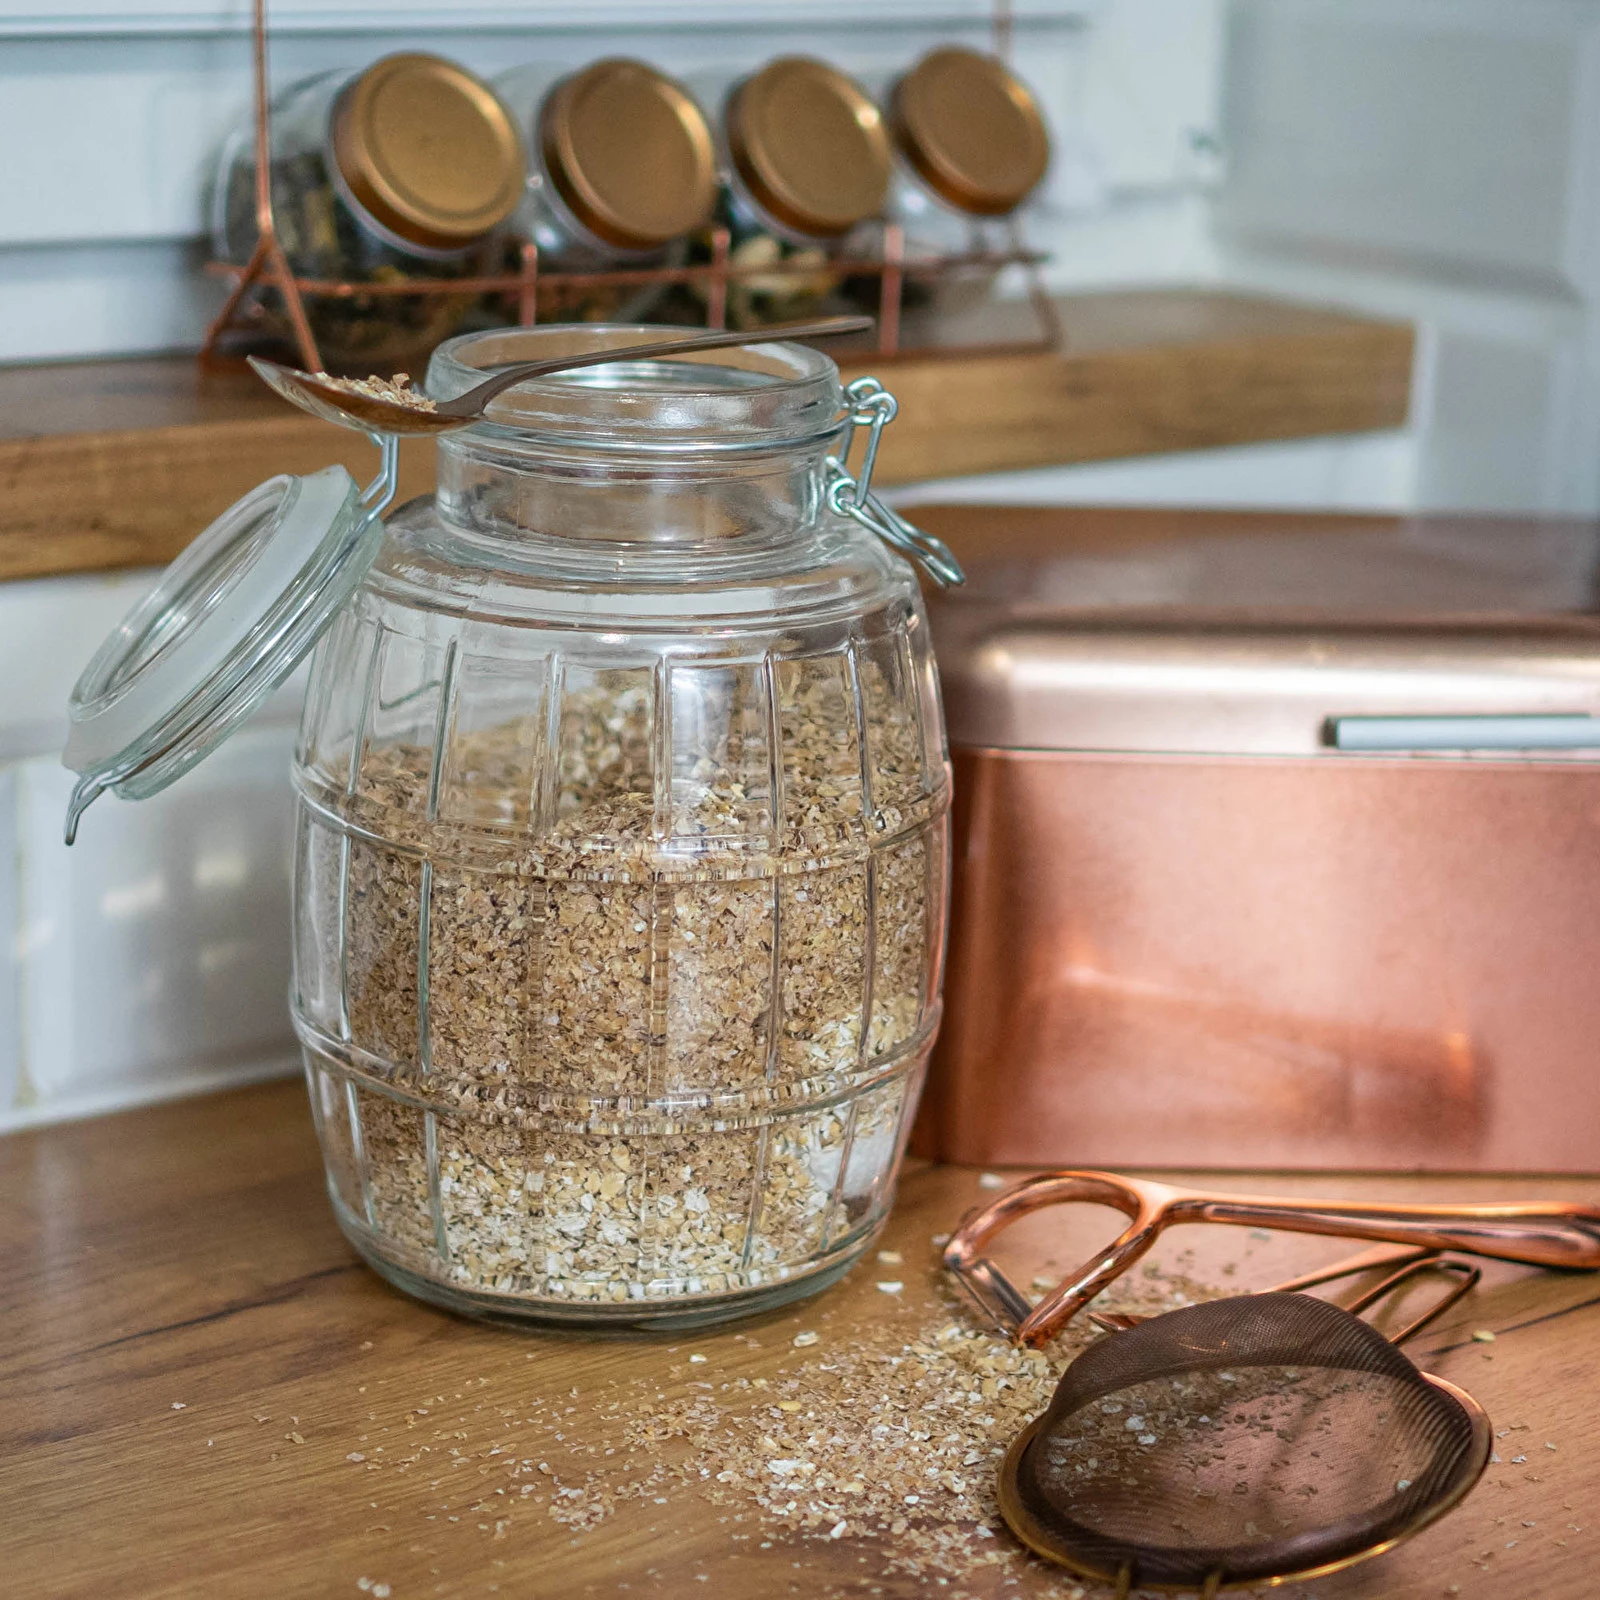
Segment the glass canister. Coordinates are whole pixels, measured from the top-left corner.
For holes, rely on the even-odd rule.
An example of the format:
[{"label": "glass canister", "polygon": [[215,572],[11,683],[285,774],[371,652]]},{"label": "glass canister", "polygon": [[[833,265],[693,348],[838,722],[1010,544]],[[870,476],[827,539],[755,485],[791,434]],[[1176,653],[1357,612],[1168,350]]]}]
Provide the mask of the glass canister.
[{"label": "glass canister", "polygon": [[[192,652],[224,687],[264,639],[296,631],[300,644],[250,669],[265,683],[319,632],[293,775],[299,798],[293,1007],[336,1214],[357,1250],[408,1292],[462,1311],[535,1320],[624,1325],[718,1320],[820,1290],[862,1254],[884,1219],[939,1013],[947,877],[949,774],[935,672],[915,574],[882,540],[912,536],[841,467],[854,425],[882,426],[894,404],[870,379],[843,388],[833,362],[802,345],[768,344],[697,359],[598,367],[522,385],[493,402],[485,421],[439,438],[437,492],[375,523],[341,470],[266,485],[228,514],[238,526],[218,545],[209,531],[84,675],[74,701],[75,816],[102,786],[139,796],[190,762],[242,714],[223,687],[206,700],[174,660]],[[636,341],[650,330],[567,326],[461,336],[435,353],[427,388],[448,398],[499,364]],[[289,585],[268,616],[230,615],[240,577],[270,565]],[[342,593],[319,571],[311,527],[326,525]],[[168,731],[139,733],[159,705]]]},{"label": "glass canister", "polygon": [[[499,232],[523,193],[527,158],[517,128],[491,88],[461,66],[434,55],[410,53],[387,57],[356,73],[329,72],[296,84],[274,99],[271,110],[271,188],[274,226],[293,272],[301,277],[392,286],[415,280],[468,279],[498,271],[503,263]],[[439,341],[458,329],[480,304],[481,295],[466,293],[308,295],[305,309],[324,361],[333,370],[371,371],[420,364]],[[220,153],[213,195],[213,245],[220,258],[243,266],[257,246],[254,126],[247,120],[230,133]],[[286,334],[288,323],[275,297],[263,303],[265,327]]]},{"label": "glass canister", "polygon": [[998,58],[959,46],[946,46],[928,53],[893,83],[887,98],[889,124],[897,157],[886,216],[905,225],[909,237],[949,252],[1005,246],[1004,236],[993,233],[994,220],[1010,217],[1036,189],[1048,168],[1050,148],[1047,126],[1034,95]]},{"label": "glass canister", "polygon": [[[526,193],[512,221],[515,234],[537,245],[540,272],[589,272],[662,266],[685,258],[685,238],[708,222],[717,196],[714,140],[698,103],[685,87],[644,61],[610,57],[571,73],[535,64],[513,70],[496,80],[496,87],[529,138],[530,162]],[[540,320],[629,320],[646,314],[663,293],[658,285],[593,286],[540,290]]]},{"label": "glass canister", "polygon": [[[906,259],[1002,254],[1018,246],[1013,218],[1045,176],[1051,154],[1048,128],[1034,95],[1000,59],[958,45],[934,49],[888,86],[883,98],[896,159],[882,218],[903,228]],[[932,302],[942,312],[956,312],[983,301],[992,289],[998,269],[982,262],[946,269],[933,279],[908,270],[901,302],[907,311]],[[851,297],[863,306],[876,306],[880,285],[861,277],[851,282]]]},{"label": "glass canister", "polygon": [[[734,80],[710,74],[693,80],[719,131],[723,179],[717,218],[730,232],[730,265],[742,273],[728,285],[727,318],[730,327],[755,328],[826,310],[840,303],[841,272],[838,262],[856,229],[882,212],[891,172],[890,142],[880,109],[861,85],[837,68],[808,56],[777,58],[753,74]],[[709,260],[709,248],[701,241],[698,256]]]}]

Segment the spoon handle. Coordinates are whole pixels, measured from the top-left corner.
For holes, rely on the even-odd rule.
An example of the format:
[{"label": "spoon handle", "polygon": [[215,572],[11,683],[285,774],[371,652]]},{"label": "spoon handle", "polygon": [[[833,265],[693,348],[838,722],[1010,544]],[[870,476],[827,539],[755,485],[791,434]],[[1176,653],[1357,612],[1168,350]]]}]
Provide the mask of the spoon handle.
[{"label": "spoon handle", "polygon": [[786,339],[813,339],[867,331],[873,326],[872,319],[864,316],[842,316],[753,330],[704,333],[510,366],[455,398],[437,405],[436,412],[451,416],[477,417],[492,399],[504,391],[530,379],[549,374],[620,361],[657,358],[670,355],[757,344]]}]

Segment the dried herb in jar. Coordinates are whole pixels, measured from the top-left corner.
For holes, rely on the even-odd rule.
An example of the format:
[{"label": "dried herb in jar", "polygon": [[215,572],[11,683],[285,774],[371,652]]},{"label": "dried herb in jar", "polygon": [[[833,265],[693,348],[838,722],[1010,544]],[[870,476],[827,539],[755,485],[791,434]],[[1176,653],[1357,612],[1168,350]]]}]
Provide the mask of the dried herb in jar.
[{"label": "dried herb in jar", "polygon": [[[305,292],[305,309],[324,362],[343,370],[414,364],[476,313],[483,300],[475,291],[371,294],[359,287],[441,283],[484,276],[504,265],[499,230],[522,191],[526,154],[509,116],[487,85],[452,62],[419,53],[387,57],[357,75],[326,74],[292,87],[272,105],[270,176],[274,227],[296,277],[352,285],[348,293]],[[250,128],[240,127],[224,146],[220,165],[214,229],[218,254],[239,265],[248,260],[257,240],[254,144]],[[284,307],[275,289],[260,302],[263,327],[280,334],[288,331]],[[407,125],[431,123],[433,136],[423,141],[404,136]]]}]

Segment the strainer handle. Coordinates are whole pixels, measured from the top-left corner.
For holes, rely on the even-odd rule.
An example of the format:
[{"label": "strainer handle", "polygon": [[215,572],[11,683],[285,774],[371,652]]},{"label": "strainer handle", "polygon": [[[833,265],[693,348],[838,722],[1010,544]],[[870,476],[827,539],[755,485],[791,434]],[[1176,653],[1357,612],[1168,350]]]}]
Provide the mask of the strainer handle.
[{"label": "strainer handle", "polygon": [[[1423,1205],[1399,1203],[1327,1202],[1223,1194],[1176,1187],[1101,1171],[1076,1169],[1047,1172],[1026,1178],[965,1218],[944,1251],[944,1264],[960,1286],[1000,1329],[1024,1345],[1043,1346],[1101,1291],[1140,1259],[1166,1227],[1178,1223],[1217,1223],[1368,1240],[1440,1251],[1447,1250],[1567,1270],[1600,1270],[1600,1208],[1574,1203]],[[1119,1209],[1130,1221],[1124,1232],[1035,1306],[987,1253],[994,1238],[1017,1219],[1041,1208],[1082,1200]]]},{"label": "strainer handle", "polygon": [[1300,1200],[1229,1196],[1187,1190],[1176,1197],[1169,1222],[1209,1222],[1418,1245],[1550,1268],[1577,1270],[1600,1270],[1600,1208],[1571,1203],[1433,1205],[1359,1202],[1308,1203]]},{"label": "strainer handle", "polygon": [[1476,1287],[1482,1276],[1481,1268],[1470,1262],[1430,1256],[1411,1262],[1360,1295],[1344,1307],[1353,1314],[1359,1314],[1406,1284],[1432,1274],[1441,1274],[1456,1280],[1442,1297],[1408,1324],[1388,1336],[1392,1344],[1400,1346],[1435,1321]]},{"label": "strainer handle", "polygon": [[[1001,1332],[1022,1340],[1025,1331],[1043,1325],[1047,1330],[1033,1342],[1044,1342],[1077,1311],[1143,1255],[1158,1236],[1161,1213],[1177,1193],[1166,1186],[1092,1170],[1062,1170],[1029,1177],[963,1219],[943,1251],[943,1263],[961,1289]],[[1120,1211],[1129,1218],[1129,1227],[1073,1281],[1062,1284],[1037,1307],[986,1253],[994,1237],[1021,1217],[1039,1209],[1070,1202],[1089,1202]]]}]

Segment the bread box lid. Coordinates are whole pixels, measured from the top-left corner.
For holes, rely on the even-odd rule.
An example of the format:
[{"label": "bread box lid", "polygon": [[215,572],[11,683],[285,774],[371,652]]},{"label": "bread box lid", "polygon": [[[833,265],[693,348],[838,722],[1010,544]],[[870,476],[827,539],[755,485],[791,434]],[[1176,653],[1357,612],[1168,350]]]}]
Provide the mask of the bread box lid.
[{"label": "bread box lid", "polygon": [[1355,752],[1495,756],[1506,759],[1600,760],[1600,533],[1595,524],[1462,518],[1356,518],[921,507],[917,517],[954,544],[969,574],[966,588],[930,598],[930,609],[952,745],[998,749],[1347,757]]}]

